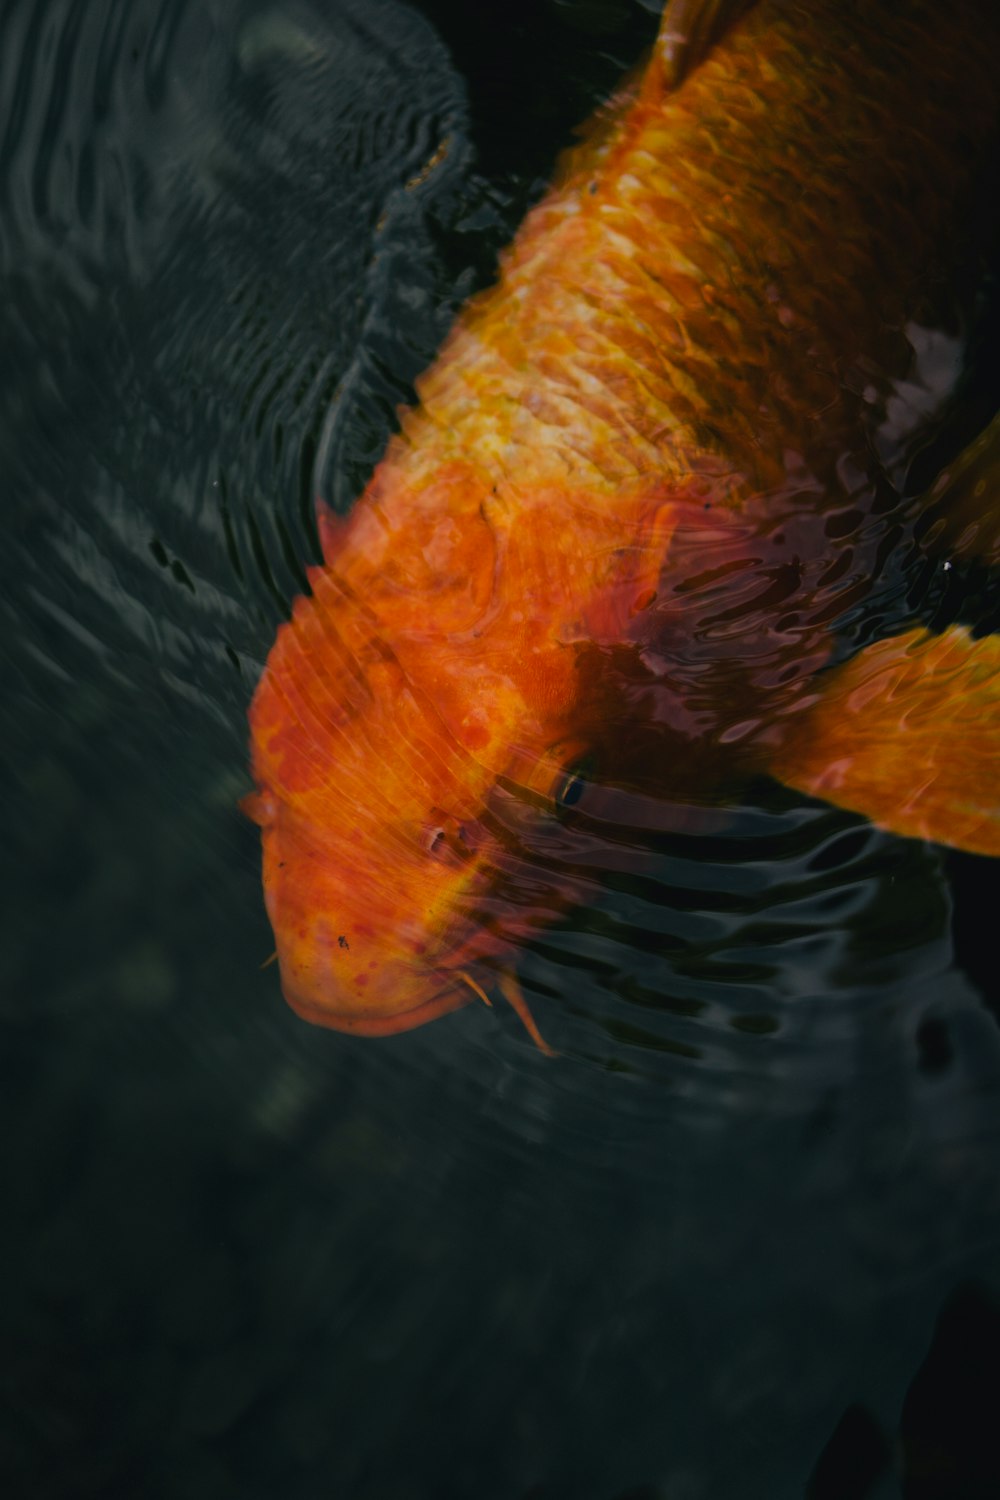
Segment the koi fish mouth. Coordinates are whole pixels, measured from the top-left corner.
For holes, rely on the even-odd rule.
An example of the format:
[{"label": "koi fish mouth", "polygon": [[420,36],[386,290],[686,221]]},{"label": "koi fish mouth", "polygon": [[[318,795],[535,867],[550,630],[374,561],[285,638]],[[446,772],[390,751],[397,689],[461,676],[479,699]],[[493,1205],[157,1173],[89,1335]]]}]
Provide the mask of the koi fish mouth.
[{"label": "koi fish mouth", "polygon": [[[492,1009],[492,1002],[487,991],[468,970],[456,969],[435,971],[444,982],[429,998],[408,1009],[391,1014],[371,1015],[338,1011],[316,1004],[289,982],[282,981],[283,993],[291,1009],[304,1020],[339,1032],[367,1037],[385,1037],[414,1029],[465,1006],[474,998]],[[489,986],[498,990],[518,1016],[535,1045],[546,1057],[558,1056],[541,1034],[520,988],[512,973],[501,971],[485,977]]]},{"label": "koi fish mouth", "polygon": [[304,1020],[323,1027],[345,1033],[368,1037],[388,1036],[411,1030],[460,1008],[466,1004],[470,997],[468,993],[463,991],[459,982],[452,982],[426,1000],[407,1010],[393,1014],[369,1015],[346,1011],[340,1012],[314,1002],[292,984],[283,980],[282,985],[283,994],[291,1009]]}]

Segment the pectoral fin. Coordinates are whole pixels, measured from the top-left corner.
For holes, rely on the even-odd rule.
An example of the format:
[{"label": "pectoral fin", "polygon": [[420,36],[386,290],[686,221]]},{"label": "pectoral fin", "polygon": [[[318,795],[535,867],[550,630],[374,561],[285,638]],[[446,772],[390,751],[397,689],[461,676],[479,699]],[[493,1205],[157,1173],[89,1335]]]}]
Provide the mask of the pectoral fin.
[{"label": "pectoral fin", "polygon": [[955,627],[937,636],[921,628],[871,645],[850,660],[816,677],[820,697],[793,720],[769,769],[788,785],[862,814],[884,828],[904,836],[925,838],[980,854],[1000,856],[1000,635],[974,640],[964,627]]}]

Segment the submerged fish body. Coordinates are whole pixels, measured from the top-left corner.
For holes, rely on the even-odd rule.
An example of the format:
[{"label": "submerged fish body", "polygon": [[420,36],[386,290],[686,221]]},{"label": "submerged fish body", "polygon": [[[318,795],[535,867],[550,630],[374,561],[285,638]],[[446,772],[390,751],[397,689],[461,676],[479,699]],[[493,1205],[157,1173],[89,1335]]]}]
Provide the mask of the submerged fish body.
[{"label": "submerged fish body", "polygon": [[[670,87],[672,21],[693,9],[674,0],[647,70],[604,109],[504,258],[498,284],[466,307],[365,492],[346,521],[323,520],[324,561],[277,638],[250,710],[256,791],[247,808],[262,827],[265,893],[287,1000],[312,1021],[369,1034],[407,1029],[483,993],[541,904],[558,905],[558,875],[530,905],[517,824],[573,802],[587,778],[649,784],[694,803],[734,777],[765,771],[909,832],[1000,854],[990,756],[1000,745],[995,646],[957,629],[937,639],[913,626],[849,660],[836,627],[872,590],[899,521],[879,507],[879,432],[914,353],[905,330],[929,315],[928,295],[962,265],[964,225],[996,137],[993,67],[999,28],[991,5],[760,1],[739,17],[678,88]],[[960,701],[979,751],[967,774],[939,775],[953,748],[922,730],[900,734],[911,690],[932,704],[937,685]],[[969,545],[988,558],[997,531],[987,524]],[[923,790],[907,780],[906,764],[923,766]]]}]

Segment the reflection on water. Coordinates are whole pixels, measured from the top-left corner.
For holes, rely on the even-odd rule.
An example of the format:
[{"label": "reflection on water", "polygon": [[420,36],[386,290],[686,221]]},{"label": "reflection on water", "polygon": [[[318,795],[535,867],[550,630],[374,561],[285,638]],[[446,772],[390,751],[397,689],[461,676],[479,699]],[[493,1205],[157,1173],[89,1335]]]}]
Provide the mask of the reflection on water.
[{"label": "reflection on water", "polygon": [[[6,867],[0,1108],[5,1149],[0,1469],[11,1492],[35,1495],[492,1497],[791,1496],[846,1471],[860,1496],[898,1493],[884,1456],[901,1430],[911,1497],[986,1495],[997,1474],[976,1444],[974,1411],[991,1378],[982,1357],[962,1416],[917,1375],[931,1342],[955,1289],[979,1276],[989,1306],[1000,1231],[997,997],[981,893],[997,884],[988,864],[882,835],[860,820],[763,783],[698,828],[632,803],[539,833],[539,856],[570,872],[578,901],[524,947],[518,973],[559,1063],[541,1058],[510,1013],[479,1006],[405,1037],[368,1043],[303,1027],[279,1002],[260,897],[256,833],[235,811],[247,784],[245,708],[275,630],[314,556],[313,475],[342,509],[358,490],[461,299],[482,282],[569,126],[639,53],[656,19],[641,3],[491,7],[479,25],[440,2],[421,13],[389,0],[288,5],[24,2],[0,22],[0,228],[3,469],[7,480],[3,586]],[[935,611],[986,620],[997,601],[978,572],[902,580]],[[991,398],[974,343],[923,347],[926,390],[961,359],[964,411]],[[916,1428],[957,1436],[921,1455]]]}]

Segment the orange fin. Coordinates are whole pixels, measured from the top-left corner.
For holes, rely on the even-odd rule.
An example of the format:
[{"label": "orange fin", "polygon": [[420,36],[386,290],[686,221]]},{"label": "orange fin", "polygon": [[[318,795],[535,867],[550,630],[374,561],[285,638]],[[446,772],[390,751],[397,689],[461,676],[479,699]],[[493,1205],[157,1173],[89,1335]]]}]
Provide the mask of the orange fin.
[{"label": "orange fin", "polygon": [[542,1037],[535,1022],[522,991],[511,973],[502,973],[497,980],[497,987],[517,1014],[532,1040],[541,1052],[550,1059],[559,1055]]},{"label": "orange fin", "polygon": [[957,561],[979,561],[994,569],[1000,569],[1000,416],[999,412],[988,427],[943,471],[922,502],[922,512],[918,526],[923,547],[941,551]]},{"label": "orange fin", "polygon": [[769,769],[790,786],[867,816],[878,825],[902,836],[925,838],[976,853],[1000,857],[1000,635],[974,640],[964,627],[955,627],[937,636],[921,628],[876,643],[815,679],[821,696],[794,721]]}]

